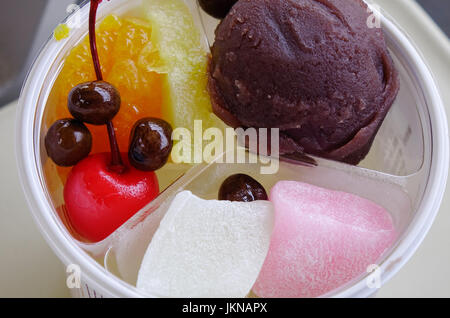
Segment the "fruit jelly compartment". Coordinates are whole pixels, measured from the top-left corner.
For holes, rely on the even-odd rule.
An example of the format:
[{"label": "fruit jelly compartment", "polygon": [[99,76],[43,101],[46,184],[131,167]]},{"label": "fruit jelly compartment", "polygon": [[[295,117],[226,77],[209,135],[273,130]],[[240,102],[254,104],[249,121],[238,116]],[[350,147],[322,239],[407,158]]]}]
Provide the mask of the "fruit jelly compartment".
[{"label": "fruit jelly compartment", "polygon": [[170,204],[175,195],[181,191],[188,190],[205,199],[217,199],[219,187],[224,180],[229,176],[236,173],[245,173],[255,178],[269,191],[279,180],[291,180],[300,181],[327,188],[352,193],[376,202],[388,210],[392,216],[396,228],[400,234],[404,233],[414,215],[414,208],[420,199],[416,188],[408,187],[410,182],[415,182],[414,177],[396,177],[365,169],[320,159],[318,159],[319,166],[315,167],[300,165],[281,161],[279,171],[274,175],[264,175],[260,173],[261,164],[228,164],[215,162],[208,165],[204,164],[197,166],[188,172],[168,189],[155,201],[151,203],[116,232],[105,255],[105,268],[131,285],[135,285],[141,261],[151,240]]},{"label": "fruit jelly compartment", "polygon": [[[50,40],[57,51],[55,60],[52,66],[44,80],[45,84],[42,86],[39,103],[40,107],[37,107],[37,118],[41,118],[40,123],[35,128],[37,132],[35,144],[40,146],[36,149],[41,169],[41,173],[42,183],[48,198],[57,213],[62,219],[60,223],[64,226],[72,233],[75,238],[82,239],[76,236],[66,222],[63,205],[64,204],[63,191],[65,180],[70,168],[57,167],[48,157],[46,153],[44,143],[45,135],[49,125],[52,121],[54,115],[49,107],[42,106],[52,104],[58,105],[58,94],[53,88],[58,76],[62,70],[65,60],[72,48],[80,44],[87,35],[88,30],[87,23],[72,29],[70,37],[60,42],[54,40]],[[99,24],[107,16],[113,13],[122,17],[140,17],[145,18],[144,10],[140,10],[143,1],[135,0],[117,0],[110,2],[106,2],[100,8],[98,16]],[[177,165],[169,163],[157,172],[161,192],[165,189],[185,172],[190,169],[190,165],[182,164]],[[87,20],[88,10],[79,12],[80,16],[75,16],[69,17],[68,23],[72,25],[75,18],[75,22]],[[84,244],[79,242],[87,250],[93,249],[96,250],[94,246],[102,244]],[[193,2],[185,1],[192,9]],[[196,14],[195,9],[192,13]],[[123,152],[127,149],[121,149]],[[196,17],[196,21],[200,20]]]},{"label": "fruit jelly compartment", "polygon": [[[427,123],[426,104],[421,91],[419,82],[412,69],[406,49],[399,44],[390,26],[388,29],[383,22],[386,42],[399,73],[400,79],[400,90],[397,98],[381,127],[367,156],[359,165],[365,168],[397,176],[406,176],[414,174],[422,169],[425,153],[429,148],[430,137],[425,132],[430,129]],[[214,31],[219,21],[206,13],[198,6],[197,8],[206,38],[210,46],[214,43]]]}]

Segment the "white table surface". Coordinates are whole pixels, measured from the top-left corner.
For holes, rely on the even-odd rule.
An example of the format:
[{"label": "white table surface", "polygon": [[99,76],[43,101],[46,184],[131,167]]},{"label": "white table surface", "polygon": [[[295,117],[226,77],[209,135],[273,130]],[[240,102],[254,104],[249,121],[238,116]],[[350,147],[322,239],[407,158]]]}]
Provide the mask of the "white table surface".
[{"label": "white table surface", "polygon": [[[1,151],[0,162],[0,297],[70,297],[69,293],[65,286],[65,272],[62,265],[43,239],[33,221],[20,187],[16,170],[14,148],[15,111],[16,102],[0,109],[0,147]],[[378,296],[383,297],[450,297],[450,191],[448,186],[441,210],[430,232],[417,252],[398,274],[379,291]],[[376,0],[410,35],[421,50],[430,66],[440,87],[441,93],[447,108],[447,117],[450,113],[450,46],[449,41],[421,8],[411,0]]]}]

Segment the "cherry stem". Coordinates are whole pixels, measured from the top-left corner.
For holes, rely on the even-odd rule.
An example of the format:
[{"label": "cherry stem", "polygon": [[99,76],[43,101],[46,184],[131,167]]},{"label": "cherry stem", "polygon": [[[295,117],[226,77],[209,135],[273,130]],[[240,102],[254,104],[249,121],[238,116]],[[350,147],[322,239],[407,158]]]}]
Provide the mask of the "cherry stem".
[{"label": "cherry stem", "polygon": [[92,55],[94,67],[96,74],[97,80],[102,81],[103,79],[100,63],[98,53],[96,42],[96,18],[98,6],[101,1],[97,0],[91,0],[90,6],[89,25],[89,35],[91,55]]},{"label": "cherry stem", "polygon": [[123,173],[126,169],[123,163],[119,148],[115,134],[115,130],[114,129],[113,124],[110,120],[107,124],[107,127],[110,144],[111,152],[111,163],[109,167],[111,170],[117,173]]},{"label": "cherry stem", "polygon": [[[97,9],[102,0],[91,0],[90,8],[89,21],[89,36],[91,53],[93,61],[95,71],[98,82],[103,80],[103,78],[99,59],[98,52],[96,42],[96,31],[95,33],[96,23]],[[113,171],[119,173],[123,173],[126,169],[123,163],[121,155],[117,141],[113,124],[110,120],[106,125],[110,144],[111,152],[111,162],[109,168]]]}]

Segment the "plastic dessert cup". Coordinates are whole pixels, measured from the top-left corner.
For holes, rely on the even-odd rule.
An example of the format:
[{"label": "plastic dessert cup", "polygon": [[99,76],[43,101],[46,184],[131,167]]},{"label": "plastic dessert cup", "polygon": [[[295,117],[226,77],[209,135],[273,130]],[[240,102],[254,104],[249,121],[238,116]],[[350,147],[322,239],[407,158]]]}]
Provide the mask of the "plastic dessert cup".
[{"label": "plastic dessert cup", "polygon": [[[43,166],[47,156],[42,142],[45,134],[42,127],[46,104],[53,84],[68,52],[87,32],[88,6],[84,5],[78,13],[69,17],[68,23],[80,18],[82,28],[72,30],[68,40],[58,42],[51,38],[43,48],[28,76],[21,95],[17,117],[17,158],[21,181],[33,216],[47,242],[65,265],[74,264],[80,266],[82,283],[80,288],[72,289],[73,296],[84,297],[123,297],[160,296],[157,291],[151,295],[143,295],[135,286],[139,265],[152,236],[175,194],[184,189],[206,199],[215,199],[221,182],[232,173],[244,173],[254,176],[268,189],[279,180],[297,180],[324,187],[353,193],[371,200],[387,209],[391,214],[399,234],[397,241],[378,261],[381,285],[388,281],[410,258],[421,243],[432,224],[440,205],[444,193],[449,163],[449,151],[448,130],[444,109],[433,78],[419,52],[404,33],[385,15],[381,16],[388,46],[400,74],[401,86],[399,95],[378,134],[367,158],[357,167],[317,158],[318,167],[308,167],[280,161],[280,171],[274,175],[260,175],[260,164],[225,164],[214,162],[210,164],[199,164],[185,173],[155,199],[106,239],[96,244],[87,244],[74,239],[59,217],[44,177]],[[363,273],[358,277],[323,297],[369,297],[378,290],[368,283],[370,273]],[[110,13],[121,15],[139,5],[143,1],[131,0],[116,0],[102,4],[99,14],[99,19]],[[216,22],[198,9],[195,1],[186,0],[199,27],[204,28],[205,40],[212,41],[213,29]]]}]

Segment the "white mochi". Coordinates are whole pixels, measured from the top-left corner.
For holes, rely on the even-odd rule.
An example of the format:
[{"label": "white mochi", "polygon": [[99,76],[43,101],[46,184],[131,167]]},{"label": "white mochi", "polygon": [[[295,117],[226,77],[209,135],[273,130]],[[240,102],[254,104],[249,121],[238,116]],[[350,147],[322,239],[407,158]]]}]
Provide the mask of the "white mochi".
[{"label": "white mochi", "polygon": [[175,197],[153,238],[142,261],[137,282],[137,288],[150,295],[166,297],[222,297],[226,298],[245,297],[251,289],[257,278],[269,249],[270,239],[273,228],[274,216],[273,206],[269,201],[237,202],[210,200],[204,200],[197,197],[188,191],[183,191]]}]

